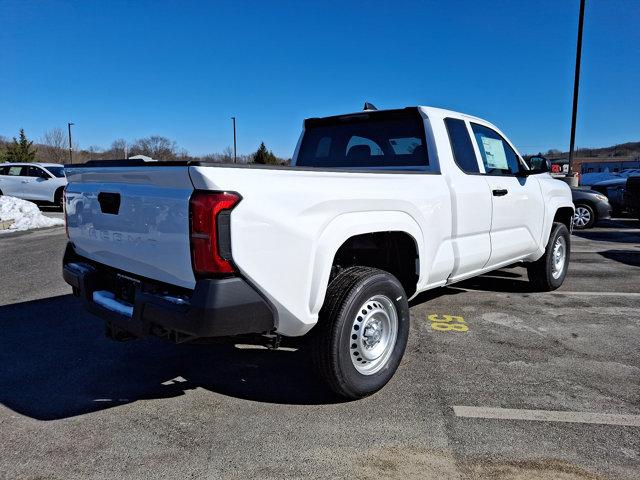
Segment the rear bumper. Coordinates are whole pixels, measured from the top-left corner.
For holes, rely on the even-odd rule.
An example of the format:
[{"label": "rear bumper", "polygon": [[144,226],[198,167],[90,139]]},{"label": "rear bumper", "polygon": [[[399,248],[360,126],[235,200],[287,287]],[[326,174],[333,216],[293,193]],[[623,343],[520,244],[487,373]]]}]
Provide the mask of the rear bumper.
[{"label": "rear bumper", "polygon": [[[72,245],[68,244],[63,263],[63,279],[73,287],[75,295],[81,298],[86,309],[107,321],[110,326],[134,336],[156,335],[168,337],[178,341],[199,338],[221,337],[254,334],[265,334],[275,329],[275,322],[271,307],[261,295],[243,279],[239,277],[197,280],[194,291],[167,292],[163,287],[144,279],[136,279],[134,304],[119,303],[125,308],[111,308],[99,300],[113,291],[113,278],[117,272],[76,255]],[[121,311],[130,310],[130,315]],[[131,274],[121,272],[130,278]]]}]

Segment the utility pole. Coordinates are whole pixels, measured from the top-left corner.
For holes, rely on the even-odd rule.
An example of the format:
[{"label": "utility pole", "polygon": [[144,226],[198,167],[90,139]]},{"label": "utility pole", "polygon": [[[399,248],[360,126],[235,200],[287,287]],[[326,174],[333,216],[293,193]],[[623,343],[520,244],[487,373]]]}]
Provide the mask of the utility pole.
[{"label": "utility pole", "polygon": [[71,130],[71,126],[75,124],[73,123],[68,123],[68,130],[69,150],[69,156],[70,164],[74,163],[73,162],[72,153],[72,143]]},{"label": "utility pole", "polygon": [[574,83],[573,98],[573,105],[571,131],[570,144],[568,175],[572,175],[572,165],[574,157],[575,135],[577,112],[580,74],[581,54],[582,47],[583,25],[585,5],[585,0],[580,0],[580,4],[578,30],[576,58]]},{"label": "utility pole", "polygon": [[233,142],[234,148],[234,163],[236,163],[237,159],[236,139],[236,117],[231,117],[231,118],[233,122],[233,132],[234,144]]}]

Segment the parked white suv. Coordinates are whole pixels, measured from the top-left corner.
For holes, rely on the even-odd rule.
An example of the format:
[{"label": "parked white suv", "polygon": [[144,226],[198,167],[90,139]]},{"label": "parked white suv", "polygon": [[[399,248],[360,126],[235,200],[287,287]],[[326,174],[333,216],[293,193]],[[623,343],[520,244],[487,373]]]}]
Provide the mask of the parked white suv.
[{"label": "parked white suv", "polygon": [[412,107],[398,110],[366,111],[332,117],[307,119],[291,166],[240,166],[191,162],[97,161],[68,167],[69,183],[65,193],[69,243],[65,254],[63,276],[90,311],[105,319],[109,336],[120,341],[134,336],[155,335],[179,342],[215,337],[241,338],[243,342],[286,342],[309,348],[319,374],[336,393],[353,399],[380,389],[392,377],[403,355],[409,332],[409,299],[426,290],[450,284],[521,261],[525,263],[534,289],[547,291],[559,288],[565,277],[570,256],[570,231],[575,208],[568,185],[549,176],[547,164],[531,170],[502,132],[484,119],[430,107]]},{"label": "parked white suv", "polygon": [[54,204],[62,207],[63,199],[63,190],[67,183],[64,167],[58,164],[40,163],[1,163],[0,168],[0,194],[37,202],[44,202]]}]

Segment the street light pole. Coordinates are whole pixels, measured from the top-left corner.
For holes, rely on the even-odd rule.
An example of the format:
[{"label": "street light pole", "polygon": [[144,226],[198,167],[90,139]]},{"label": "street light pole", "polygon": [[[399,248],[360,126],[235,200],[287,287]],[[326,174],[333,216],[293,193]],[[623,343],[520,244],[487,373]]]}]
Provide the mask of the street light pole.
[{"label": "street light pole", "polygon": [[234,147],[234,163],[236,163],[237,159],[236,140],[236,117],[231,117],[231,118],[233,122],[233,127]]},{"label": "street light pole", "polygon": [[583,25],[585,5],[585,0],[580,0],[580,4],[578,30],[576,58],[574,83],[573,100],[572,122],[571,127],[570,147],[569,158],[568,175],[572,175],[572,165],[574,157],[575,135],[578,102],[579,84],[580,72],[581,56],[583,29]]},{"label": "street light pole", "polygon": [[69,150],[69,156],[70,164],[74,163],[73,162],[72,153],[72,143],[71,130],[71,126],[75,124],[73,123],[68,123],[68,130]]}]

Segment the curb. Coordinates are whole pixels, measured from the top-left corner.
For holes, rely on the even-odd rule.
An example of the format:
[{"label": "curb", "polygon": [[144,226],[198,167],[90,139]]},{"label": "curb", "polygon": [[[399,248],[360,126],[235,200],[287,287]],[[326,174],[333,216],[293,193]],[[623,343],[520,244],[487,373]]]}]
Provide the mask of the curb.
[{"label": "curb", "polygon": [[37,232],[41,232],[46,231],[58,229],[64,229],[64,225],[59,225],[57,226],[45,227],[26,230],[16,231],[11,231],[5,232],[5,230],[0,229],[0,240],[7,238],[12,238]]}]

